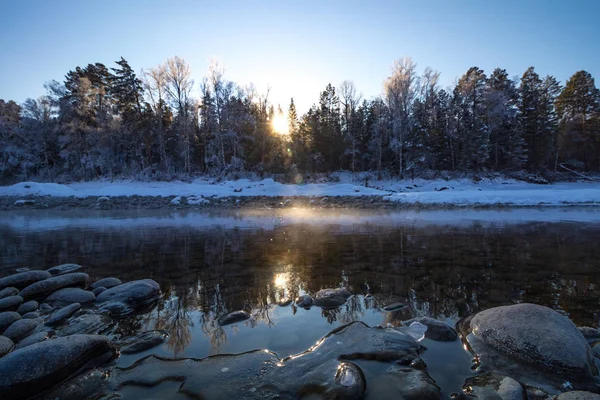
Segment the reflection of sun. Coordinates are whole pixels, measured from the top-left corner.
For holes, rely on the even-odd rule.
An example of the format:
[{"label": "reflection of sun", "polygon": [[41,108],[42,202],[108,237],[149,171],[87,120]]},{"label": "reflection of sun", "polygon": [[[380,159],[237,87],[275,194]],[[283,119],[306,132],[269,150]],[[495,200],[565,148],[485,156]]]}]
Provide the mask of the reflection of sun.
[{"label": "reflection of sun", "polygon": [[288,281],[288,274],[286,273],[277,273],[279,274],[275,274],[274,281],[275,286],[279,288],[285,288],[286,285]]},{"label": "reflection of sun", "polygon": [[289,134],[289,129],[288,122],[286,118],[283,114],[278,114],[273,117],[272,124],[273,130],[277,133],[282,135],[286,135]]}]

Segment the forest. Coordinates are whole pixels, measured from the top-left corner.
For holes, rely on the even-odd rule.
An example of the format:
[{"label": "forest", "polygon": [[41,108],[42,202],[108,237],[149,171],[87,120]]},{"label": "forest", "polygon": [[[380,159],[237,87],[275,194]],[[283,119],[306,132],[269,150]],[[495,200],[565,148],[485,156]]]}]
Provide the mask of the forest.
[{"label": "forest", "polygon": [[192,80],[189,63],[179,57],[173,57],[159,65],[136,74],[123,57],[111,67],[99,62],[68,71],[63,82],[51,81],[45,84],[46,95],[20,103],[0,99],[0,182],[7,183],[30,179],[60,182],[122,177],[158,180],[187,179],[198,175],[233,179],[251,174],[275,176],[286,182],[299,183],[311,175],[343,170],[354,172],[369,171],[378,178],[407,178],[438,171],[514,173],[526,170],[544,176],[564,166],[582,172],[600,171],[600,92],[588,71],[578,71],[563,85],[553,76],[541,76],[531,66],[518,78],[510,78],[505,69],[497,68],[488,75],[478,67],[469,68],[450,90],[439,85],[440,73],[430,68],[419,74],[415,63],[409,58],[397,59],[384,82],[381,96],[364,99],[352,81],[344,81],[336,86],[328,84],[319,95],[318,100],[303,116],[298,114],[293,98],[283,107],[270,104],[269,93],[259,93],[252,85],[242,86],[227,80],[218,62],[213,62],[203,80],[197,84]]}]

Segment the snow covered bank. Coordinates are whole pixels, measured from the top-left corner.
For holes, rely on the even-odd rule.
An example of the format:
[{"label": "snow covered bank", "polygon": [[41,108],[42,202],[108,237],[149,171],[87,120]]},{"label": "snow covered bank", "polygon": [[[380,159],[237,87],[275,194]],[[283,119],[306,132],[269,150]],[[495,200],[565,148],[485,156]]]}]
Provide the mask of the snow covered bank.
[{"label": "snow covered bank", "polygon": [[347,182],[297,185],[276,183],[271,178],[256,182],[248,180],[230,181],[215,183],[202,179],[198,179],[190,183],[176,182],[99,181],[76,183],[65,185],[49,183],[24,182],[10,186],[0,187],[0,196],[9,197],[48,196],[56,198],[94,198],[99,197],[108,198],[121,196],[166,197],[192,198],[197,206],[207,205],[218,199],[230,197],[324,197],[376,197],[384,199],[392,205],[489,206],[499,205],[520,207],[525,206],[600,205],[600,184],[587,182],[563,183],[547,185],[539,185],[505,179],[473,181],[468,179],[456,180],[430,180],[379,181],[369,182],[369,187],[359,184],[364,182]]}]

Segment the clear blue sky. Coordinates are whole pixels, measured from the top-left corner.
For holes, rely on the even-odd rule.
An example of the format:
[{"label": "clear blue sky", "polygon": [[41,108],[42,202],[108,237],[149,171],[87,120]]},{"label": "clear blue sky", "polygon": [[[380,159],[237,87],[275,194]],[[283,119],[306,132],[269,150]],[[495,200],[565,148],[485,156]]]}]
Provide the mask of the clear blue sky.
[{"label": "clear blue sky", "polygon": [[110,66],[123,55],[136,71],[157,65],[172,55],[179,55],[190,63],[196,82],[200,81],[206,72],[210,57],[217,56],[226,66],[226,78],[242,85],[253,82],[261,93],[271,86],[271,99],[286,109],[292,95],[303,112],[318,99],[319,92],[330,82],[336,86],[350,78],[367,98],[378,95],[394,60],[410,55],[421,70],[428,66],[440,71],[442,86],[452,85],[470,66],[477,66],[489,73],[496,67],[506,68],[510,76],[520,75],[532,64],[540,75],[554,74],[562,83],[578,70],[585,69],[600,81],[600,0],[521,0],[499,1],[477,0],[379,1],[321,0],[281,1],[81,0],[75,1],[23,0],[4,2],[0,16],[0,98],[21,101],[44,94],[43,83],[52,79],[61,80],[70,69],[99,61]]}]

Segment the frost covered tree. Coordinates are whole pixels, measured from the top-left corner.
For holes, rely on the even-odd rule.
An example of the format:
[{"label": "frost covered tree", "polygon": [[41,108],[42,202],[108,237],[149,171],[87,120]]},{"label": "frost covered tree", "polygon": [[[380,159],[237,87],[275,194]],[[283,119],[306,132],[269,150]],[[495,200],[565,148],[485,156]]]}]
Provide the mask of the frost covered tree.
[{"label": "frost covered tree", "polygon": [[350,170],[354,173],[356,169],[357,159],[360,155],[360,130],[361,122],[358,113],[358,108],[362,99],[362,94],[358,94],[355,86],[352,81],[347,80],[342,82],[339,89],[340,96],[341,112],[342,121],[341,122],[341,128],[344,141],[347,147],[344,153],[350,160]]}]

